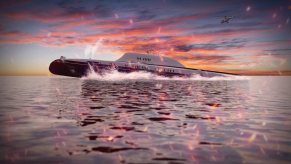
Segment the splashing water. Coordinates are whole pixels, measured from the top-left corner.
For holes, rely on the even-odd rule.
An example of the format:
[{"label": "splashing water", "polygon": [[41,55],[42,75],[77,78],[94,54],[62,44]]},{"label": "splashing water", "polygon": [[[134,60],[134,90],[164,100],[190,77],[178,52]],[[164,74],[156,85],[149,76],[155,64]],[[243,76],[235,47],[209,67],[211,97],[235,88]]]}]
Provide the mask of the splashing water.
[{"label": "splashing water", "polygon": [[232,80],[247,80],[251,79],[249,77],[241,76],[234,76],[230,75],[226,76],[203,77],[199,75],[194,75],[190,77],[167,77],[161,76],[148,72],[143,71],[139,71],[128,73],[119,72],[116,70],[109,70],[103,74],[102,75],[94,71],[94,70],[90,64],[89,66],[90,70],[88,71],[87,75],[81,78],[83,80],[90,80],[109,81],[115,81],[134,80],[168,80],[183,81],[187,80],[200,81],[213,81]]},{"label": "splashing water", "polygon": [[92,59],[92,57],[93,59],[95,55],[97,50],[98,50],[101,45],[102,47],[102,43],[103,39],[102,37],[101,39],[97,40],[95,44],[92,45],[88,45],[85,50],[84,52],[86,57],[88,57]]},{"label": "splashing water", "polygon": [[[104,40],[103,38],[99,38],[95,43],[87,45],[84,48],[84,52],[80,54],[74,53],[74,57],[80,59],[90,59],[107,60],[117,60],[121,55],[118,47],[111,47],[105,44],[104,45]],[[76,50],[77,53],[80,50]],[[105,54],[107,55],[104,55]]]}]

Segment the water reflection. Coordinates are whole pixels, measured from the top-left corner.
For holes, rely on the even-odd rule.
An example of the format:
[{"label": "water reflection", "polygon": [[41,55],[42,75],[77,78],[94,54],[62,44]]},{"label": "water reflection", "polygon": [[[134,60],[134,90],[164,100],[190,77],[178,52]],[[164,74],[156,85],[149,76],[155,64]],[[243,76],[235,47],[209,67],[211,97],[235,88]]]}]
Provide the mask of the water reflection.
[{"label": "water reflection", "polygon": [[[247,100],[247,96],[242,94],[237,94],[239,92],[236,82],[216,81],[209,82],[201,81],[188,82],[186,81],[154,81],[156,82],[147,81],[103,82],[85,79],[82,83],[82,89],[83,103],[90,108],[89,112],[82,116],[80,125],[89,129],[93,129],[97,132],[87,136],[89,140],[99,140],[99,147],[92,147],[92,144],[86,145],[91,149],[86,149],[85,152],[99,151],[105,153],[114,153],[118,151],[122,151],[121,156],[126,156],[127,160],[136,162],[140,161],[129,150],[140,150],[135,152],[141,157],[147,154],[151,154],[151,158],[147,158],[146,162],[163,161],[194,161],[192,159],[204,161],[219,161],[226,160],[226,154],[219,151],[228,151],[227,155],[231,155],[236,162],[240,162],[241,156],[224,140],[219,141],[219,127],[224,125],[229,119],[230,112],[236,112],[236,110],[225,112],[229,106],[233,107]],[[246,89],[247,83],[243,86],[241,81],[239,89]],[[215,136],[210,133],[217,133]],[[232,94],[238,96],[228,96]],[[211,153],[212,158],[208,158]]]},{"label": "water reflection", "polygon": [[[285,84],[291,80],[286,78],[280,86],[278,84],[282,79],[273,82],[267,78],[258,78],[248,81],[171,81],[127,80],[118,82],[61,78],[49,79],[45,78],[33,79],[7,80],[7,87],[1,88],[1,113],[0,118],[3,123],[0,132],[2,149],[0,163],[15,162],[33,162],[40,163],[44,161],[52,163],[78,163],[82,162],[91,163],[141,163],[196,163],[219,162],[245,163],[260,162],[285,162],[291,160],[290,129],[291,104],[287,100],[290,95]],[[35,87],[32,81],[37,81],[41,87]]]}]

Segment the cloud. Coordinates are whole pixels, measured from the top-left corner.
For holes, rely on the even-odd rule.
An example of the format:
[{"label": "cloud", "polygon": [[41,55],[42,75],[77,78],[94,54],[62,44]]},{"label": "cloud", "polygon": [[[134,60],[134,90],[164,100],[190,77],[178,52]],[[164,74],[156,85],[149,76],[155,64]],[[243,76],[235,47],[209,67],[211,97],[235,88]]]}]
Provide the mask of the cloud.
[{"label": "cloud", "polygon": [[184,52],[188,52],[193,50],[193,51],[202,49],[207,50],[227,49],[234,49],[243,48],[245,45],[247,41],[244,39],[231,39],[231,40],[214,43],[201,44],[185,45],[179,45],[175,46],[175,50],[177,51]]},{"label": "cloud", "polygon": [[233,57],[225,55],[205,55],[193,54],[195,55],[181,56],[176,57],[180,60],[187,61],[187,60],[189,61],[198,62],[196,61],[200,62],[202,61],[206,63],[218,63],[222,62],[226,60],[232,60],[233,58]]},{"label": "cloud", "polygon": [[70,21],[74,20],[75,21],[81,20],[85,18],[87,19],[90,18],[103,17],[106,15],[108,15],[109,11],[98,6],[97,6],[93,9],[88,10],[81,7],[79,8],[68,8],[70,9],[64,8],[59,8],[55,7],[50,9],[51,8],[44,8],[46,9],[38,8],[33,8],[30,10],[19,10],[6,12],[1,14],[2,15],[10,19],[19,20],[32,20],[41,22],[46,23],[54,23]]},{"label": "cloud", "polygon": [[291,56],[291,48],[277,48],[275,49],[269,49],[264,51],[271,52],[289,52]]},{"label": "cloud", "polygon": [[152,19],[156,17],[155,13],[154,15],[150,10],[143,9],[143,10],[137,12],[137,17],[135,18],[139,21],[147,21]]},{"label": "cloud", "polygon": [[188,52],[188,51],[192,50],[193,46],[194,45],[179,45],[175,47],[175,50],[184,52]]},{"label": "cloud", "polygon": [[26,4],[27,3],[31,2],[31,0],[10,0],[8,1],[0,1],[0,9],[10,8],[13,7]]},{"label": "cloud", "polygon": [[0,26],[0,33],[4,32],[4,27],[1,23]]},{"label": "cloud", "polygon": [[[246,13],[244,3],[242,2],[230,2],[224,1],[220,2],[168,1],[117,1],[115,4],[110,1],[65,1],[57,2],[53,1],[43,2],[23,2],[18,1],[11,7],[3,5],[0,12],[0,16],[3,21],[0,25],[0,44],[24,44],[35,43],[43,46],[56,48],[70,46],[81,46],[94,44],[98,40],[102,39],[102,44],[105,47],[113,47],[115,51],[126,52],[130,51],[143,52],[152,49],[157,53],[174,57],[187,64],[187,66],[202,64],[215,67],[225,65],[235,67],[247,63],[246,65],[253,65],[252,62],[262,59],[266,62],[277,61],[282,60],[273,56],[275,56],[286,59],[288,63],[290,52],[289,46],[291,42],[288,36],[291,36],[286,29],[290,26],[285,23],[288,15],[284,9],[276,10],[277,15],[276,19],[272,19],[273,9],[272,4],[278,6],[285,3],[279,3],[267,2],[263,4],[258,2],[253,2],[251,12]],[[220,24],[220,20],[225,15],[232,15],[236,17],[228,24]],[[279,23],[284,24],[281,29],[277,29]],[[265,56],[269,53],[272,53],[272,58]]]}]

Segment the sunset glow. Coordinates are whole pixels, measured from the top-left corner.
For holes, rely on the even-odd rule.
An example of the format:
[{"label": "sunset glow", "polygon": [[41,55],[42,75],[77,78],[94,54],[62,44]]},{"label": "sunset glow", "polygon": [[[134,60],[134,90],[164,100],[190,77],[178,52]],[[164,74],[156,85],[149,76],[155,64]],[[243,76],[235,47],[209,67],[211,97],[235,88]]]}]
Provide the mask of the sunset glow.
[{"label": "sunset glow", "polygon": [[[248,75],[291,75],[290,22],[290,1],[254,2],[233,1],[229,2],[173,1],[164,0],[150,1],[85,1],[81,0],[67,1],[45,1],[20,0],[20,1],[0,2],[0,75],[49,75],[48,67],[50,62],[62,56],[69,58],[88,58],[104,60],[115,60],[126,52],[136,52],[145,53],[150,50],[157,54],[173,57],[188,67],[236,73]],[[233,20],[228,23],[219,23],[224,16],[234,16]]]}]

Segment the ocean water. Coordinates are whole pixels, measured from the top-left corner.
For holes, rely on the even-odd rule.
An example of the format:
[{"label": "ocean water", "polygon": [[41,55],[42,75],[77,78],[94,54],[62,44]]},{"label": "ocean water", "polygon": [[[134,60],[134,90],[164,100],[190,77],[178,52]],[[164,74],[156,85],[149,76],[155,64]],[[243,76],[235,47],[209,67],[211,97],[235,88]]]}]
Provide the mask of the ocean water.
[{"label": "ocean water", "polygon": [[129,76],[121,74],[104,77],[93,75],[84,78],[46,77],[0,77],[0,119],[1,123],[0,134],[0,163],[6,163],[165,163],[291,163],[291,94],[290,89],[291,77],[269,77],[207,78],[195,77],[188,79],[171,79],[156,77],[146,74]]}]

